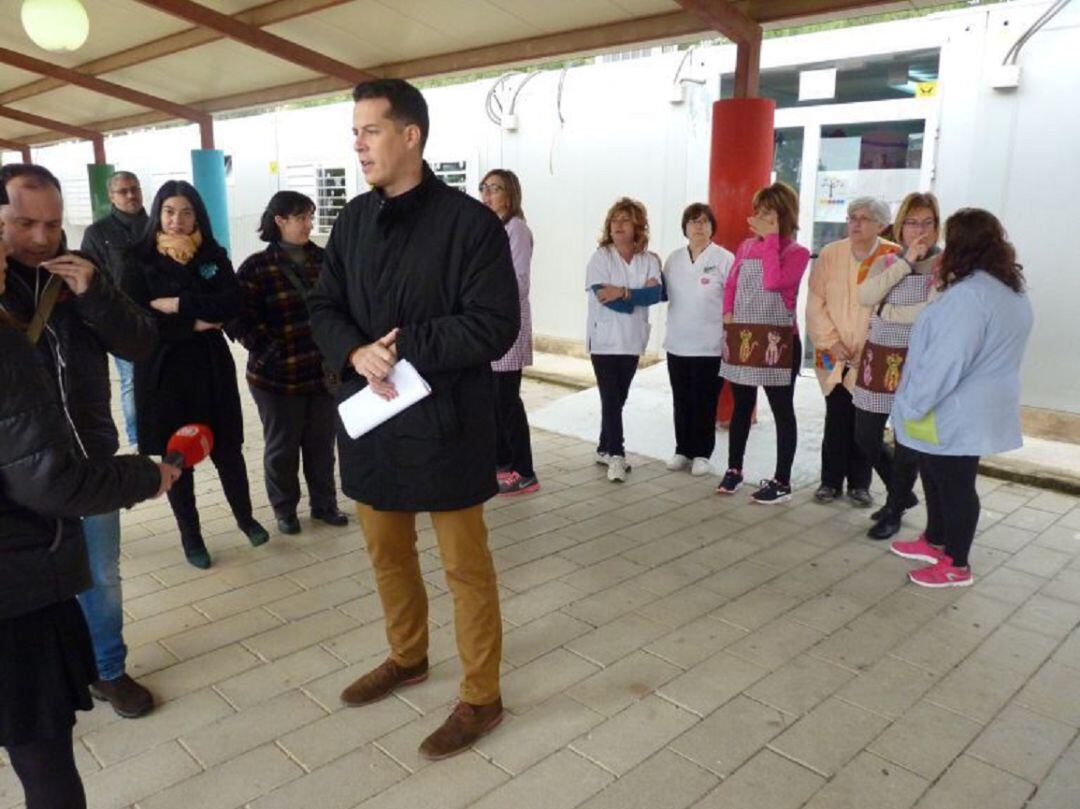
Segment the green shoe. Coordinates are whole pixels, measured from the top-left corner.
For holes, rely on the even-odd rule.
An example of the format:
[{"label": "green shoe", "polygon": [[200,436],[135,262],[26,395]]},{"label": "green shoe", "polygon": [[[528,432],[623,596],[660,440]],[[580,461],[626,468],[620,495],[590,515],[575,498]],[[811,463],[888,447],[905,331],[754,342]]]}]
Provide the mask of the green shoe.
[{"label": "green shoe", "polygon": [[266,543],[269,539],[269,534],[265,528],[258,522],[253,519],[249,522],[240,528],[246,536],[253,547],[258,547]]},{"label": "green shoe", "polygon": [[184,552],[188,563],[197,568],[203,570],[209,569],[213,563],[210,555],[204,547],[203,549],[188,553]]}]

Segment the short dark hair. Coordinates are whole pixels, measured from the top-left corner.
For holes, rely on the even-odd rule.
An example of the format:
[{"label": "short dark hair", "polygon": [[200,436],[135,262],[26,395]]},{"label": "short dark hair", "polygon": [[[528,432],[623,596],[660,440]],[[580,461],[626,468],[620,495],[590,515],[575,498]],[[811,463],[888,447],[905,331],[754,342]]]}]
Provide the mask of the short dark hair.
[{"label": "short dark hair", "polygon": [[375,99],[386,99],[389,103],[388,117],[401,125],[416,125],[420,130],[422,152],[426,144],[429,131],[429,117],[427,103],[419,89],[403,79],[389,78],[363,82],[355,86],[352,95],[354,102]]},{"label": "short dark hair", "polygon": [[265,242],[277,242],[281,240],[281,232],[274,218],[280,216],[285,218],[315,212],[316,207],[314,201],[309,197],[299,192],[288,190],[284,190],[274,194],[269,201],[261,217],[258,233],[261,240]]},{"label": "short dark hair", "polygon": [[60,183],[56,176],[46,168],[40,165],[25,163],[13,163],[0,167],[0,182],[5,188],[10,181],[19,178],[26,178],[28,187],[43,188],[47,185],[53,187],[62,195],[62,191]]},{"label": "short dark hair", "polygon": [[709,206],[704,203],[691,203],[684,211],[682,216],[681,229],[685,237],[687,225],[692,221],[697,219],[703,215],[706,216],[711,225],[712,231],[715,234],[717,224],[715,216]]},{"label": "short dark hair", "polygon": [[777,214],[779,234],[780,238],[789,239],[793,238],[798,228],[799,202],[798,195],[794,188],[784,182],[778,181],[769,186],[759,189],[754,195],[752,202],[752,208],[756,212],[760,209],[769,210]]},{"label": "short dark hair", "polygon": [[154,255],[157,249],[156,244],[157,233],[161,230],[161,210],[165,200],[175,197],[184,197],[190,202],[195,214],[197,227],[202,237],[202,244],[200,251],[224,251],[214,238],[208,212],[200,195],[193,185],[183,180],[168,180],[158,190],[151,205],[146,229],[142,237],[133,248],[134,252],[146,257]]}]

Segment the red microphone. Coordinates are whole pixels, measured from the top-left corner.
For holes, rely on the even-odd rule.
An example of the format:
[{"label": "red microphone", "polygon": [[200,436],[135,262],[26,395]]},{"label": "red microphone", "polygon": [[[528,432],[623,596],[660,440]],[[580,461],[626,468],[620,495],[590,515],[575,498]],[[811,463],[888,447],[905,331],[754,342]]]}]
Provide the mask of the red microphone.
[{"label": "red microphone", "polygon": [[180,469],[190,469],[202,461],[211,453],[213,446],[213,433],[208,426],[201,424],[189,424],[181,427],[173,434],[168,443],[163,461]]}]

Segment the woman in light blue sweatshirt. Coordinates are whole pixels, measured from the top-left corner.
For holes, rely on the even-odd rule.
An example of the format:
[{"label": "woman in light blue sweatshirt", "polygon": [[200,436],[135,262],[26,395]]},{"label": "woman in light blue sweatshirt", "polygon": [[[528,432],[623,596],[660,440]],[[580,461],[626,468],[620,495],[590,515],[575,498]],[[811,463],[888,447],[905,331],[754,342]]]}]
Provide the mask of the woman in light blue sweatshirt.
[{"label": "woman in light blue sweatshirt", "polygon": [[974,581],[967,559],[978,522],[980,504],[975,485],[979,457],[1021,447],[1020,412],[1020,367],[1034,318],[1024,287],[1023,271],[999,221],[987,211],[965,207],[946,221],[946,244],[939,272],[940,296],[923,310],[913,329],[902,379],[891,414],[897,441],[920,453],[920,468],[925,492],[928,518],[926,530],[917,540],[892,543],[891,550],[901,557],[929,562],[930,566],[909,572],[910,581],[925,587],[968,586]]}]

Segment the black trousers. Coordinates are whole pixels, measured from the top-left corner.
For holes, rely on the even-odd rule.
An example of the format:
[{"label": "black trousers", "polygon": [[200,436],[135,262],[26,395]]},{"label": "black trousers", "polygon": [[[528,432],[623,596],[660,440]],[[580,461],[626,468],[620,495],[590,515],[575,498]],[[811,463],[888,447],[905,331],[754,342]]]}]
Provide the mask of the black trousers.
[{"label": "black trousers", "polygon": [[[793,357],[797,358],[792,370],[790,385],[764,387],[776,423],[777,441],[776,465],[774,477],[778,482],[789,485],[797,443],[797,424],[794,406],[794,388],[799,368],[798,360],[801,356],[801,340],[796,335],[793,342]],[[729,451],[728,468],[742,470],[752,417],[757,400],[757,387],[730,383],[735,405],[729,430]]]},{"label": "black trousers", "polygon": [[[227,450],[214,449],[210,457],[218,472],[222,488],[238,526],[242,528],[252,521],[252,508],[246,466],[241,450],[237,448]],[[193,470],[189,469],[184,471],[168,492],[167,496],[178,524],[182,543],[185,553],[205,548],[201,534],[199,516],[196,504]]]},{"label": "black trousers", "polygon": [[597,450],[598,452],[616,456],[625,456],[622,411],[629,393],[630,386],[638,366],[638,355],[600,355],[592,354],[591,359],[596,377],[601,400],[602,412],[601,430]]},{"label": "black trousers", "polygon": [[721,357],[699,356],[680,356],[669,353],[667,357],[667,368],[673,396],[673,410],[676,445],[675,452],[688,458],[711,457],[715,445],[716,415],[717,401],[724,381],[719,375]]},{"label": "black trousers", "polygon": [[842,490],[846,479],[849,489],[868,489],[871,482],[871,463],[857,442],[855,425],[856,411],[851,394],[843,384],[837,384],[825,399],[826,409],[821,455],[821,483]]},{"label": "black trousers", "polygon": [[501,468],[508,468],[525,478],[534,476],[530,431],[525,409],[520,394],[522,371],[493,372],[493,388],[495,404],[495,414],[497,465]]},{"label": "black trousers", "polygon": [[898,514],[903,511],[905,503],[912,493],[919,473],[919,454],[899,443],[892,447],[884,443],[884,431],[889,415],[870,412],[856,408],[855,417],[855,438],[863,453],[867,457],[887,488],[888,494],[886,506]]},{"label": "black trousers", "polygon": [[980,501],[976,489],[976,480],[979,456],[947,456],[918,453],[920,471],[926,496],[927,520],[926,537],[931,544],[943,546],[957,568],[968,566],[968,556],[976,531],[980,510]]},{"label": "black trousers", "polygon": [[310,506],[313,510],[331,511],[337,508],[334,474],[334,446],[337,414],[334,398],[330,394],[292,395],[275,394],[249,385],[263,425],[265,482],[270,503],[277,517],[294,515],[301,496],[298,475],[302,457],[303,472],[308,488]]}]

